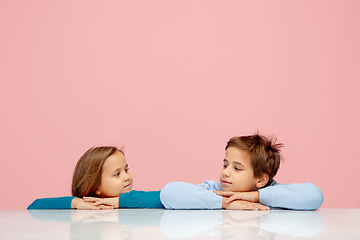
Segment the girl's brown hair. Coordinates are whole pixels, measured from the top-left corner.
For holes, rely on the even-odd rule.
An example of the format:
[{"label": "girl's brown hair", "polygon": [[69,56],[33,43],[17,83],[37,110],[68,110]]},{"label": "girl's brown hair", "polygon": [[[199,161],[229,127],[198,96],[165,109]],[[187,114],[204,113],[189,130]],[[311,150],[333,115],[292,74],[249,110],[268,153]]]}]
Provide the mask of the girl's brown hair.
[{"label": "girl's brown hair", "polygon": [[244,150],[249,152],[251,156],[251,163],[253,167],[254,171],[254,177],[260,177],[264,173],[269,174],[269,183],[273,179],[277,172],[279,168],[282,157],[280,153],[280,149],[284,145],[280,143],[276,143],[276,138],[272,137],[267,137],[263,136],[256,132],[255,134],[247,136],[235,137],[231,138],[228,142],[225,148],[226,149],[231,146],[233,146],[241,150]]},{"label": "girl's brown hair", "polygon": [[81,198],[84,196],[92,196],[97,197],[96,193],[97,189],[101,182],[102,170],[104,164],[108,157],[117,151],[124,152],[113,146],[103,146],[101,147],[95,147],[91,148],[84,153],[79,160],[76,165],[73,173],[72,184],[72,195]]}]

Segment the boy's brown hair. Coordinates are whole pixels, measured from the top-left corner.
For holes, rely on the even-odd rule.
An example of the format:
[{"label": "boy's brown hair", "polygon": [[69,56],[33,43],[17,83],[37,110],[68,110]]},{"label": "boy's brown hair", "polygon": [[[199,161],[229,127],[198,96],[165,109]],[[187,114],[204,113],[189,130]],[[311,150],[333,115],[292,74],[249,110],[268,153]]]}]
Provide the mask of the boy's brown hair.
[{"label": "boy's brown hair", "polygon": [[78,161],[76,165],[73,173],[72,184],[72,195],[81,198],[84,196],[90,196],[97,197],[96,192],[97,188],[100,184],[102,175],[102,169],[105,162],[111,155],[117,151],[119,151],[124,154],[122,150],[112,146],[103,146],[101,147],[95,147],[91,148],[84,153]]},{"label": "boy's brown hair", "polygon": [[269,180],[268,182],[269,184],[276,174],[279,168],[282,157],[280,153],[280,149],[284,145],[281,143],[276,143],[276,139],[272,136],[268,137],[255,133],[255,134],[247,136],[234,137],[229,140],[226,145],[225,150],[229,147],[233,146],[241,150],[248,151],[251,156],[251,163],[254,170],[254,177],[261,177],[262,174],[265,173],[269,175]]}]

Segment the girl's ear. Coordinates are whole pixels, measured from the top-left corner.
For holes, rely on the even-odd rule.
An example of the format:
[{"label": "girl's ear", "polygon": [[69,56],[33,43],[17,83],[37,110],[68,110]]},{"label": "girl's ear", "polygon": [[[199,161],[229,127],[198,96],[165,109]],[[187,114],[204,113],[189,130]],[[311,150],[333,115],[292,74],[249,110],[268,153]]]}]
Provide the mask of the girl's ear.
[{"label": "girl's ear", "polygon": [[101,191],[99,190],[97,190],[96,193],[96,195],[100,196],[101,195]]},{"label": "girl's ear", "polygon": [[266,185],[268,183],[269,179],[269,175],[267,173],[263,173],[259,179],[258,177],[258,180],[256,184],[256,187],[259,189]]}]

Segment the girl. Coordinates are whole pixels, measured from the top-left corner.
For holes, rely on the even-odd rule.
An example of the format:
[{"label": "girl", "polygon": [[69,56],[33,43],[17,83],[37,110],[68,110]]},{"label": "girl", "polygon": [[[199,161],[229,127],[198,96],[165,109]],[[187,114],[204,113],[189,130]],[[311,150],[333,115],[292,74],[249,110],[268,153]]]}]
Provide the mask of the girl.
[{"label": "girl", "polygon": [[94,210],[120,208],[164,208],[160,200],[160,191],[150,191],[148,192],[132,190],[132,178],[123,151],[111,146],[104,146],[91,148],[83,154],[77,163],[73,173],[72,186],[72,197],[48,198],[36,199],[27,209],[73,209]]}]

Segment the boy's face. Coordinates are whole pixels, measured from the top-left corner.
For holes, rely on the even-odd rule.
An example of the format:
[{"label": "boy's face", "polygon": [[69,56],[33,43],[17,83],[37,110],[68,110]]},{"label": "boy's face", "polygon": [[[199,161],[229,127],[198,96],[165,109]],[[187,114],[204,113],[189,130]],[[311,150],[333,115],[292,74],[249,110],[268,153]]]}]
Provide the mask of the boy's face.
[{"label": "boy's face", "polygon": [[245,150],[241,150],[235,147],[227,147],[226,153],[224,161],[224,165],[221,171],[220,176],[220,183],[222,191],[230,191],[243,192],[259,190],[256,185],[259,179],[254,176],[254,172],[253,168],[251,164],[251,157],[249,153]]}]

